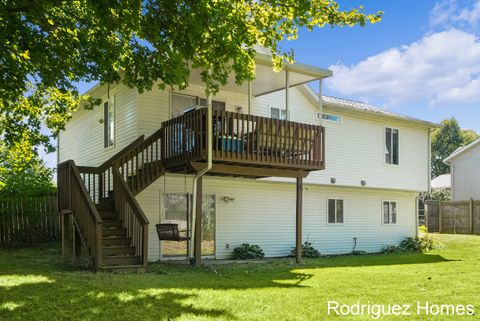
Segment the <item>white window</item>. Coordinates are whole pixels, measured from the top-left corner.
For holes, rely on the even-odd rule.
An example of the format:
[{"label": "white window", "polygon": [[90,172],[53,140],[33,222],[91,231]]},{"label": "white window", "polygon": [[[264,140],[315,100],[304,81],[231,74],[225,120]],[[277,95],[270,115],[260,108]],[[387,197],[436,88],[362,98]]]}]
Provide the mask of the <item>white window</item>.
[{"label": "white window", "polygon": [[[205,98],[201,98],[197,96],[193,96],[180,93],[171,93],[171,109],[172,117],[177,117],[189,111],[194,109],[198,106],[207,106],[207,101]],[[225,111],[225,102],[215,101],[217,100],[212,100],[212,108],[218,110]]]},{"label": "white window", "polygon": [[385,163],[387,164],[398,165],[399,163],[399,130],[397,129],[386,127],[385,130]]},{"label": "white window", "polygon": [[383,201],[383,224],[396,224],[397,220],[397,205],[395,201]]},{"label": "white window", "polygon": [[271,118],[274,119],[286,120],[287,116],[286,110],[285,109],[273,108],[272,106],[271,111]]},{"label": "white window", "polygon": [[330,114],[323,113],[322,115],[322,119],[325,120],[333,122],[341,123],[342,121],[342,116],[338,115]]},{"label": "white window", "polygon": [[105,101],[104,104],[104,146],[105,148],[113,145],[114,143],[115,132],[114,108],[114,104],[113,102]]},{"label": "white window", "polygon": [[344,223],[344,203],[343,199],[328,199],[328,223],[331,224],[339,224]]}]

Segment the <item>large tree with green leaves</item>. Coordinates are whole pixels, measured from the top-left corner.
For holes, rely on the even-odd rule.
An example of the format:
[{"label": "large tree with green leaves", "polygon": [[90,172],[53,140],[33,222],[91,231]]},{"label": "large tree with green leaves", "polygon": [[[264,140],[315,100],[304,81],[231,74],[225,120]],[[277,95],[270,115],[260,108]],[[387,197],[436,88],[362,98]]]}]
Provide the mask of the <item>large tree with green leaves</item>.
[{"label": "large tree with green leaves", "polygon": [[449,166],[444,163],[443,160],[460,147],[470,143],[479,137],[475,131],[471,130],[461,129],[456,119],[451,117],[450,119],[446,119],[441,122],[441,127],[435,130],[432,135],[432,177],[436,177],[442,174],[449,173]]},{"label": "large tree with green leaves", "polygon": [[361,7],[342,10],[334,0],[135,0],[109,1],[87,0],[70,1],[38,0],[0,0],[0,136],[9,149],[16,148],[19,142],[27,140],[31,150],[27,148],[16,150],[19,157],[29,158],[39,145],[50,149],[50,135],[41,131],[42,124],[46,125],[55,137],[82,100],[85,107],[93,107],[97,102],[79,94],[74,83],[79,81],[107,83],[121,82],[140,91],[149,90],[157,83],[161,87],[175,85],[181,88],[186,86],[190,67],[204,69],[202,77],[209,91],[215,93],[233,71],[239,84],[254,77],[254,46],[259,45],[270,49],[275,68],[280,69],[283,63],[293,59],[293,52],[284,52],[278,44],[285,39],[296,39],[300,27],[311,30],[316,27],[363,25],[380,21],[382,12],[366,15]]}]

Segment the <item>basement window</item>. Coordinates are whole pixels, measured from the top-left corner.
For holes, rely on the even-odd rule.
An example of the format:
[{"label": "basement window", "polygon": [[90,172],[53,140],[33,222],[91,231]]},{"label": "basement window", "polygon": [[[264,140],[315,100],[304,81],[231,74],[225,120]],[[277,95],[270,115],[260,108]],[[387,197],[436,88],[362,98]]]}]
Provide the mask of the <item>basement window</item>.
[{"label": "basement window", "polygon": [[394,201],[383,201],[383,224],[396,224],[397,220],[397,203]]},{"label": "basement window", "polygon": [[328,224],[343,224],[344,222],[344,203],[343,199],[328,199]]}]

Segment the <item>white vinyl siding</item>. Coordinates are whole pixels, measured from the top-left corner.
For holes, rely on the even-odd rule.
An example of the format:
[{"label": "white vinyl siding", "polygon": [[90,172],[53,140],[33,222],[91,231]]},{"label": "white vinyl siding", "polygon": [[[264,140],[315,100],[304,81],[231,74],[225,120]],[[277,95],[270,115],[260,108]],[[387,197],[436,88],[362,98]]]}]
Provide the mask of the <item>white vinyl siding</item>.
[{"label": "white vinyl siding", "polygon": [[[415,235],[415,201],[416,193],[385,190],[371,190],[367,189],[317,186],[311,185],[304,191],[303,210],[303,241],[309,240],[324,254],[332,254],[351,253],[353,246],[353,238],[357,237],[357,249],[372,252],[380,251],[385,244],[397,244],[406,237]],[[203,194],[216,195],[216,258],[221,259],[229,258],[233,249],[245,242],[260,244],[268,257],[288,256],[295,243],[295,184],[263,181],[245,179],[205,177],[203,183]],[[159,243],[155,228],[160,219],[161,207],[160,195],[164,192],[169,193],[190,193],[192,188],[192,179],[183,175],[170,174],[161,178],[136,197],[149,220],[149,260],[159,259]],[[344,200],[344,212],[348,214],[348,219],[334,229],[327,222],[327,195],[341,194]],[[397,224],[385,230],[380,219],[382,212],[380,205],[383,199],[394,199],[402,210],[402,215],[397,217]],[[223,201],[226,196],[235,200],[229,202]]]},{"label": "white vinyl siding", "polygon": [[86,110],[81,107],[72,115],[72,119],[66,124],[65,130],[60,132],[58,145],[59,161],[62,162],[70,159],[74,160],[77,165],[90,166],[98,166],[137,138],[137,124],[136,99],[138,92],[123,85],[120,85],[110,88],[110,93],[101,92],[99,95],[98,90],[94,90],[91,94],[93,97],[102,99],[103,102],[108,101],[110,96],[110,104],[112,101],[112,97],[115,97],[114,118],[114,130],[115,144],[108,148],[104,148],[105,144],[104,128],[104,108],[103,103],[92,110]]},{"label": "white vinyl siding", "polygon": [[468,200],[472,198],[476,200],[480,200],[480,144],[479,144],[452,159],[451,164],[452,196],[454,201]]}]

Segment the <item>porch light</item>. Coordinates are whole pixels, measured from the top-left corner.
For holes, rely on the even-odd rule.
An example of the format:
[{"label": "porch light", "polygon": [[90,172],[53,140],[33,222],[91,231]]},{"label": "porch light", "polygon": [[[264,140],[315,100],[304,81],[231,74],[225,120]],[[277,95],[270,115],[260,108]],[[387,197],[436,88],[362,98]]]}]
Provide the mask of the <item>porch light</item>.
[{"label": "porch light", "polygon": [[332,177],[330,179],[331,184],[335,184],[336,182],[336,178]]},{"label": "porch light", "polygon": [[361,180],[361,186],[366,186],[366,180]]}]

